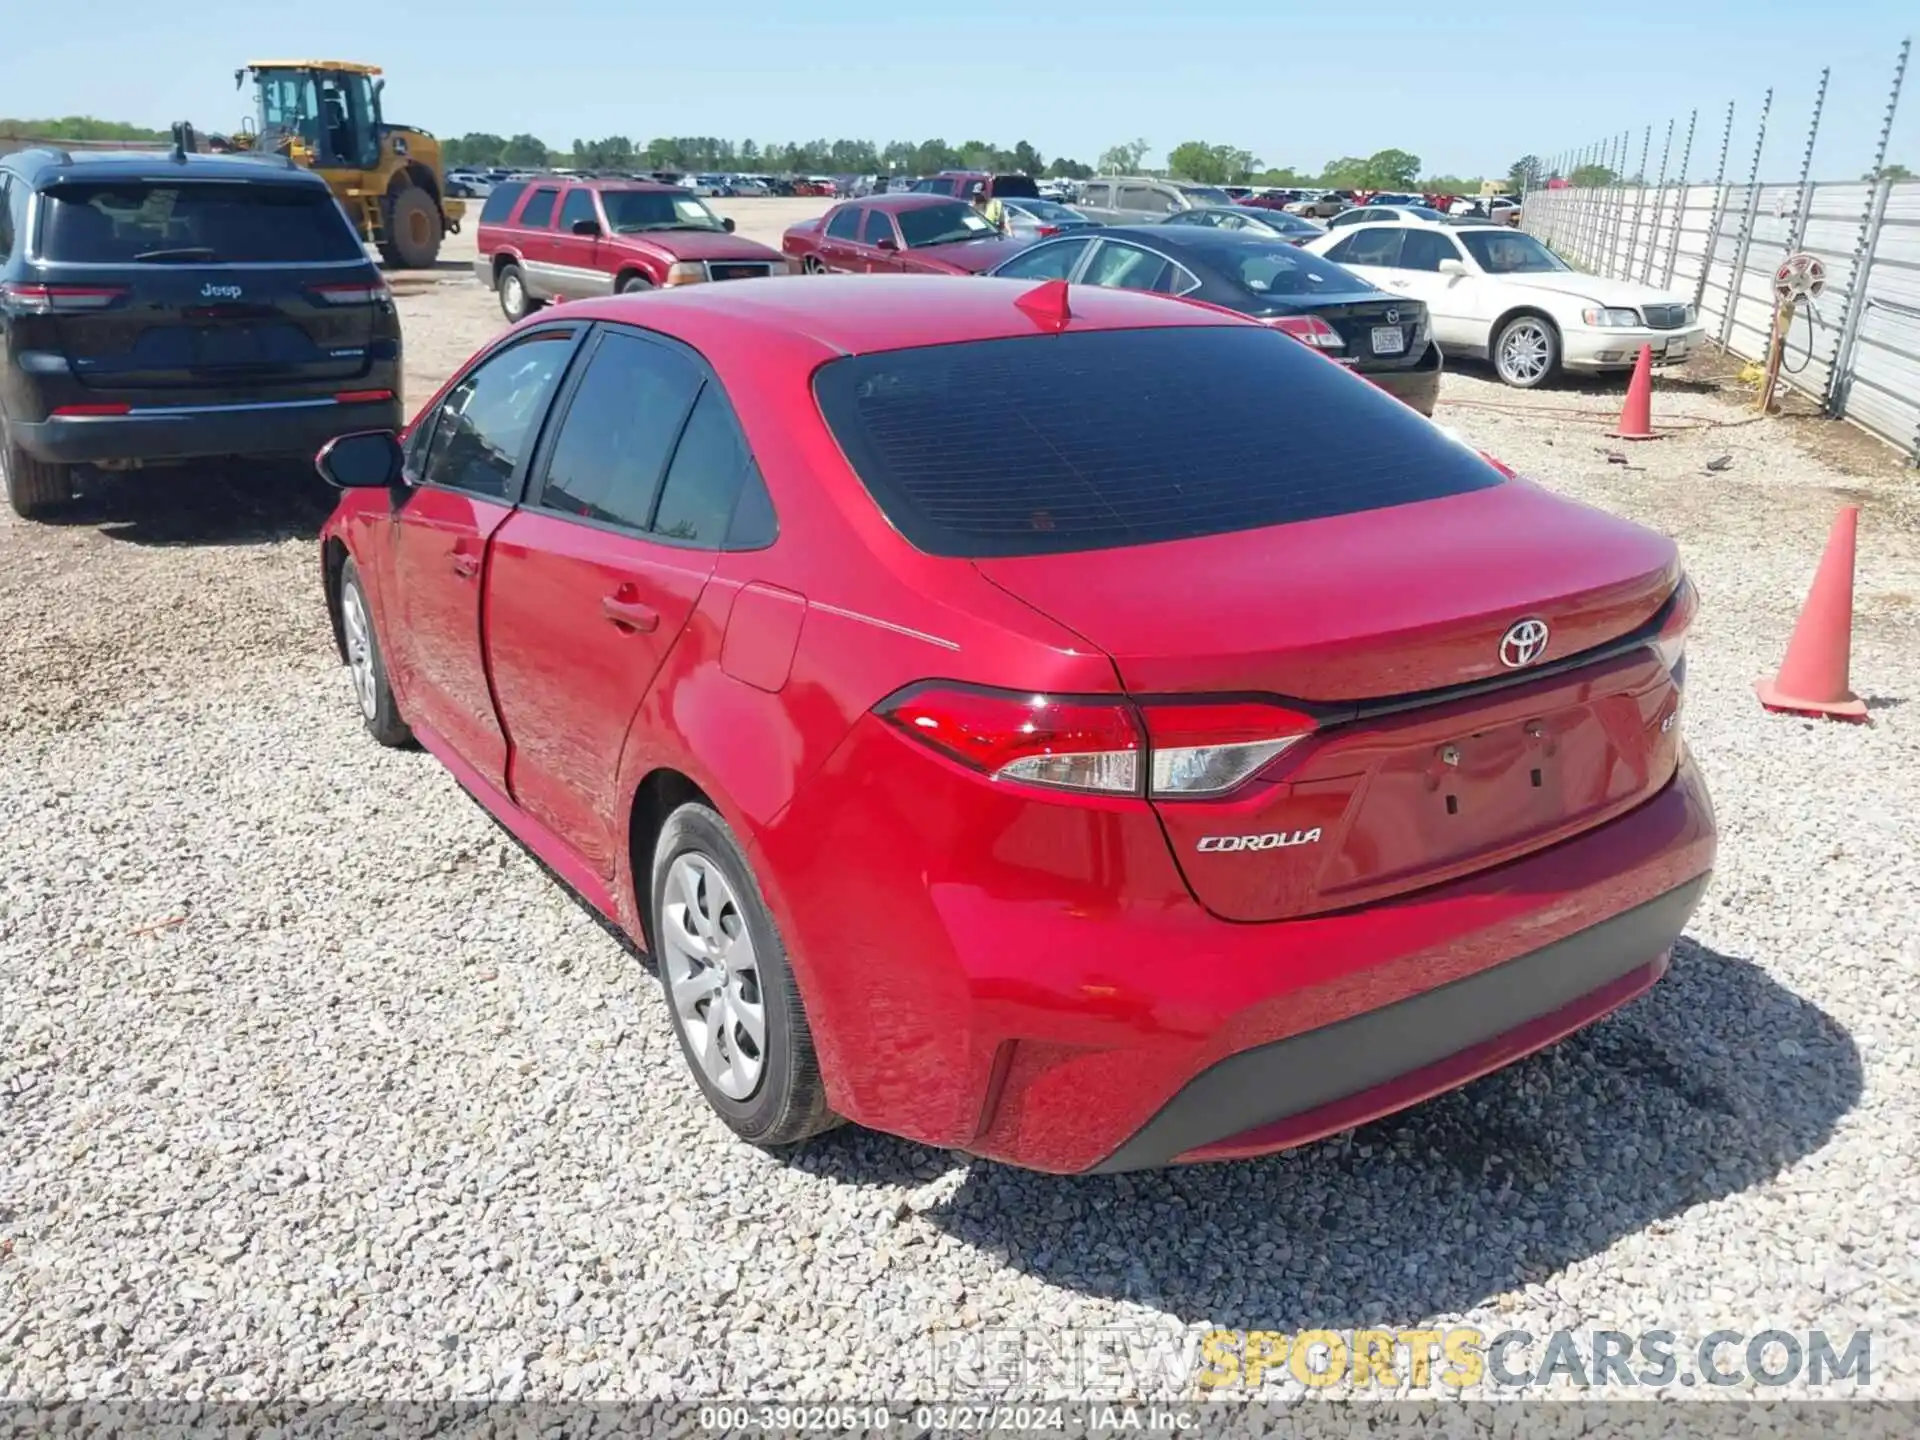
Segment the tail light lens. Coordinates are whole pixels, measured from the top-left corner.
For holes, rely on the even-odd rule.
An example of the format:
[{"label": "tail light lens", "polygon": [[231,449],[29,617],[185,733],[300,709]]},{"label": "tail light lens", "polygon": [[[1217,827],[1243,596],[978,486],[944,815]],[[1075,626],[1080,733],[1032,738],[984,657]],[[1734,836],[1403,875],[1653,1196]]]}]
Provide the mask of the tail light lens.
[{"label": "tail light lens", "polygon": [[1652,642],[1653,649],[1672,676],[1676,687],[1683,686],[1685,675],[1685,651],[1687,634],[1698,607],[1698,594],[1690,579],[1683,574],[1675,591],[1667,617]]},{"label": "tail light lens", "polygon": [[876,713],[909,736],[990,777],[1091,794],[1197,798],[1222,794],[1243,782],[1315,729],[1311,718],[1274,705],[1234,702],[1129,703],[1121,700],[1074,699],[935,683],[912,687],[881,703]]},{"label": "tail light lens", "polygon": [[308,293],[321,303],[335,306],[371,304],[392,301],[392,292],[384,280],[315,285],[308,287]]},{"label": "tail light lens", "polygon": [[1274,317],[1269,322],[1272,326],[1314,348],[1326,350],[1344,349],[1344,342],[1332,326],[1318,316],[1310,315],[1290,315]]},{"label": "tail light lens", "polygon": [[1052,236],[1060,233],[1060,227],[1056,225],[1042,225],[1038,227],[1038,234],[1042,237]]},{"label": "tail light lens", "polygon": [[81,313],[108,309],[122,302],[129,292],[123,287],[74,285],[58,285],[6,282],[0,284],[0,298],[18,313],[41,315],[67,313]]}]

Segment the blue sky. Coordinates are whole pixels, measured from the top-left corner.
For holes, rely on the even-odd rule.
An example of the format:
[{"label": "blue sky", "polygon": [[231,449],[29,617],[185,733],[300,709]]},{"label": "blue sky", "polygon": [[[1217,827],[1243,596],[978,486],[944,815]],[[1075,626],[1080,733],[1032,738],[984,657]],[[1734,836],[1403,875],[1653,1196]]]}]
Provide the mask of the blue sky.
[{"label": "blue sky", "polygon": [[[1498,172],[1529,149],[1545,156],[1618,130],[1654,124],[1653,169],[1667,118],[1702,108],[1693,175],[1709,176],[1727,100],[1736,100],[1735,168],[1744,174],[1762,91],[1776,88],[1762,178],[1796,178],[1819,67],[1834,68],[1814,171],[1823,178],[1853,178],[1869,165],[1900,37],[1916,27],[1911,0],[1787,6],[1776,0],[1624,0],[1570,7],[1543,0],[1348,0],[1097,0],[967,0],[960,4],[769,0],[623,5],[614,0],[471,0],[407,5],[338,0],[320,7],[200,0],[184,9],[143,0],[76,0],[56,23],[13,25],[0,58],[0,112],[17,116],[82,113],[158,125],[186,116],[204,129],[230,129],[244,108],[230,75],[240,61],[317,51],[386,65],[390,116],[443,134],[529,131],[558,146],[603,135],[709,134],[762,141],[818,138],[1031,140],[1042,152],[1093,161],[1104,146],[1139,135],[1159,154],[1187,138],[1242,145],[1269,163],[1316,168],[1331,157],[1400,146],[1421,156],[1429,173]],[[1891,157],[1920,171],[1920,63],[1899,114]]]}]

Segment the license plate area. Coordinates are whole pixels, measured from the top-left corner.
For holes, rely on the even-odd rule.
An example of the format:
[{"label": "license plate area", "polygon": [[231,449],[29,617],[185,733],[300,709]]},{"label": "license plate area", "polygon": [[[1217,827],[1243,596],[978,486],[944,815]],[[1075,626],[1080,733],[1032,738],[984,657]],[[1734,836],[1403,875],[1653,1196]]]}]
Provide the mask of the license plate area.
[{"label": "license plate area", "polygon": [[1406,346],[1406,338],[1401,328],[1397,325],[1373,326],[1371,332],[1371,346],[1373,354],[1380,356],[1405,354]]},{"label": "license plate area", "polygon": [[266,358],[260,335],[252,326],[238,327],[209,327],[196,330],[193,341],[194,362],[197,366],[214,367],[259,364]]}]

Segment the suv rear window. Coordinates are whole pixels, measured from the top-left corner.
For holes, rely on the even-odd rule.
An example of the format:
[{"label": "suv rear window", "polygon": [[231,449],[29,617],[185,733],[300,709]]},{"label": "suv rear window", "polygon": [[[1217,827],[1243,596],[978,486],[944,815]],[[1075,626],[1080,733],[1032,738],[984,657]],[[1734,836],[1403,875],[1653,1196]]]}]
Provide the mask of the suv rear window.
[{"label": "suv rear window", "polygon": [[1039,192],[1036,182],[1026,175],[993,175],[991,182],[991,192],[994,197],[1015,198],[1038,198]]},{"label": "suv rear window", "polygon": [[526,188],[526,182],[512,181],[496,185],[489,193],[481,212],[480,223],[503,224],[511,214],[515,204]]},{"label": "suv rear window", "polygon": [[1499,473],[1406,407],[1286,336],[1259,326],[1152,328],[985,341],[891,351],[839,359],[818,370],[814,385],[822,414],[875,503],[909,543],[929,554],[975,558],[1080,552],[1248,530],[1435,499],[1502,484]]},{"label": "suv rear window", "polygon": [[51,261],[106,264],[151,263],[268,263],[335,262],[367,258],[365,249],[326,187],[282,183],[117,181],[61,184],[47,189],[39,239],[42,256]]}]

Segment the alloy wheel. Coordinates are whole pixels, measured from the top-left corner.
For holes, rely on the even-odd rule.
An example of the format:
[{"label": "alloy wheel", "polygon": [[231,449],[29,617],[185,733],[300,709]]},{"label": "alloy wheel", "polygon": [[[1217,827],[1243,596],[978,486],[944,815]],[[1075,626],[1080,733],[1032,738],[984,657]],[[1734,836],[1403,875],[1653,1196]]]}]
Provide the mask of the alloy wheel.
[{"label": "alloy wheel", "polygon": [[672,1003],[687,1044],[708,1081],[729,1100],[745,1100],[758,1089],[766,1064],[767,1026],[760,972],[754,945],[740,901],[716,861],[696,850],[676,856],[668,875],[662,909],[663,955]]},{"label": "alloy wheel", "polygon": [[517,313],[524,308],[525,300],[524,285],[518,273],[513,270],[502,278],[501,289],[503,304],[509,313]]},{"label": "alloy wheel", "polygon": [[1498,368],[1504,380],[1517,385],[1531,385],[1543,378],[1551,363],[1553,342],[1542,321],[1522,318],[1509,325],[1502,335],[1497,358]]},{"label": "alloy wheel", "polygon": [[349,673],[357,702],[365,718],[371,721],[377,717],[377,682],[370,626],[364,600],[357,584],[349,583],[342,589],[341,610]]}]

